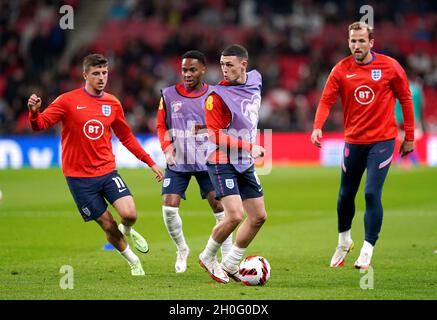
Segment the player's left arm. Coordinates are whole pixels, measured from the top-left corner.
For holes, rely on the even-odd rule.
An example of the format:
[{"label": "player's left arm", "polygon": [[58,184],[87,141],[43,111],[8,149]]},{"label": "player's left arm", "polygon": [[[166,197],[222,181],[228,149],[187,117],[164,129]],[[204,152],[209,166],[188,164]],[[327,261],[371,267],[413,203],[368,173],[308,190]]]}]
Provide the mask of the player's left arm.
[{"label": "player's left arm", "polygon": [[153,170],[156,175],[156,180],[161,181],[163,177],[163,173],[150,156],[142,147],[137,140],[131,130],[125,118],[121,105],[119,105],[116,111],[116,115],[111,127],[117,137],[124,146],[141,161],[147,164]]},{"label": "player's left arm", "polygon": [[411,93],[410,91],[408,78],[404,70],[396,60],[394,63],[394,74],[392,79],[391,84],[395,97],[399,100],[402,110],[404,125],[405,136],[403,141],[400,147],[399,152],[403,157],[414,150],[414,131],[415,127],[414,120],[414,112]]}]

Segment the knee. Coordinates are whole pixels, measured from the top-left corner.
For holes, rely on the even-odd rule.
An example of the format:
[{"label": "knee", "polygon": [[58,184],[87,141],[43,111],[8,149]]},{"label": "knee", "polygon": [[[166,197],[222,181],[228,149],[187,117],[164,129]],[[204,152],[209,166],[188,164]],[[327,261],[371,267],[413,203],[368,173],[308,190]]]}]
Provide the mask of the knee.
[{"label": "knee", "polygon": [[365,199],[367,203],[372,203],[379,202],[380,200],[380,193],[376,191],[372,190],[366,190],[365,193]]},{"label": "knee", "polygon": [[165,198],[163,201],[163,206],[170,207],[179,207],[180,200],[178,201],[177,199],[171,198]]},{"label": "knee", "polygon": [[181,196],[177,194],[164,194],[162,197],[162,202],[163,206],[177,208],[179,207],[181,199]]},{"label": "knee", "polygon": [[267,219],[267,213],[265,212],[263,212],[255,216],[252,220],[252,222],[255,226],[260,227],[264,224]]},{"label": "knee", "polygon": [[241,210],[234,210],[226,213],[226,218],[224,218],[228,220],[228,222],[235,226],[237,226],[243,220],[244,216],[244,212]]},{"label": "knee", "polygon": [[123,222],[129,225],[131,225],[135,223],[137,219],[137,215],[136,210],[134,206],[127,206],[121,209],[120,209],[119,213],[122,218]]},{"label": "knee", "polygon": [[349,200],[355,196],[349,191],[345,189],[341,189],[339,193],[339,201],[345,201]]}]

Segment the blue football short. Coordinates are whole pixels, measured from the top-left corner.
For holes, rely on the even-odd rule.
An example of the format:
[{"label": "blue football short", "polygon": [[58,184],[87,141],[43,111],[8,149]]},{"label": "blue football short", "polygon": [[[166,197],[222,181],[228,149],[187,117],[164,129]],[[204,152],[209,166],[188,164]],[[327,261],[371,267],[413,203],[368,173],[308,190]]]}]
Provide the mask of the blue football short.
[{"label": "blue football short", "polygon": [[262,186],[253,166],[241,173],[236,170],[232,164],[218,164],[208,163],[207,166],[209,175],[214,186],[216,194],[216,199],[220,199],[223,197],[230,195],[240,195],[242,200],[261,197],[263,196]]},{"label": "blue football short", "polygon": [[162,195],[167,194],[176,194],[180,195],[183,199],[187,199],[185,193],[190,181],[190,180],[193,175],[196,179],[200,188],[200,192],[202,199],[205,199],[209,192],[214,191],[214,187],[211,182],[208,172],[204,171],[194,172],[178,172],[167,168],[165,172],[165,175],[162,186]]},{"label": "blue football short", "polygon": [[68,186],[81,215],[85,222],[99,218],[107,209],[107,200],[111,205],[118,199],[131,194],[128,188],[116,170],[112,172],[102,176],[86,178],[66,177]]}]

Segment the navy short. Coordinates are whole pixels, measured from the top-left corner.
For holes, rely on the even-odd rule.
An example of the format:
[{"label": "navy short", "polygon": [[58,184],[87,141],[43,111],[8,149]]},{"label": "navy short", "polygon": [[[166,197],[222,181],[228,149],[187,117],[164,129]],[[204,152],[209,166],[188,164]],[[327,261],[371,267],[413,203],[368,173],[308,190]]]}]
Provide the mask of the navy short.
[{"label": "navy short", "polygon": [[163,181],[162,190],[162,195],[167,194],[176,194],[180,195],[184,199],[186,199],[185,192],[188,187],[191,178],[193,175],[196,179],[200,188],[200,192],[202,199],[206,199],[207,194],[212,191],[214,191],[214,187],[207,172],[205,171],[193,172],[178,172],[167,168],[165,172],[165,176]]},{"label": "navy short", "polygon": [[107,209],[107,203],[105,199],[111,204],[112,204],[118,199],[125,196],[131,195],[130,191],[116,170],[112,172],[102,176],[86,178],[66,177],[69,188],[81,215],[85,222],[99,218]]},{"label": "navy short", "polygon": [[263,197],[262,186],[253,166],[241,173],[236,170],[232,164],[216,164],[208,163],[207,166],[209,175],[214,186],[217,200],[229,195],[240,195],[242,200],[261,197]]}]

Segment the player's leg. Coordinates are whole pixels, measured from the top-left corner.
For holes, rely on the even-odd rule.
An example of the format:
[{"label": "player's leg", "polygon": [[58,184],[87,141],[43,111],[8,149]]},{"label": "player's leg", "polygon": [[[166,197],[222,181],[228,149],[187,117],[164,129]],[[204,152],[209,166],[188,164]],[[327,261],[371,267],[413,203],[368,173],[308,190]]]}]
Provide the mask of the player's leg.
[{"label": "player's leg", "polygon": [[73,178],[67,177],[66,179],[72,195],[82,216],[85,221],[96,221],[105,233],[107,239],[127,261],[131,267],[131,271],[132,275],[144,275],[141,264],[136,256],[130,249],[123,236],[117,228],[117,226],[112,216],[107,209],[107,205],[100,192],[103,189],[107,176],[92,178]]},{"label": "player's leg", "polygon": [[181,198],[185,199],[185,192],[189,184],[189,182],[192,174],[175,172],[171,170],[166,169],[162,190],[162,212],[164,223],[169,235],[173,241],[177,248],[176,256],[175,269],[177,273],[185,272],[187,267],[187,260],[190,252],[183,231],[183,223],[179,211]]},{"label": "player's leg", "polygon": [[181,197],[177,194],[164,194],[162,197],[163,206],[162,207],[163,220],[169,235],[173,241],[177,248],[176,255],[175,269],[176,273],[181,273],[186,271],[187,267],[187,261],[189,254],[189,248],[186,242],[185,237],[183,231],[183,225],[182,220],[179,214],[179,206]]},{"label": "player's leg", "polygon": [[199,263],[209,274],[217,282],[225,283],[229,282],[229,278],[217,261],[216,255],[218,250],[222,244],[231,234],[239,224],[243,218],[244,211],[241,198],[239,192],[237,181],[237,174],[233,166],[226,164],[208,164],[208,172],[216,194],[216,198],[220,200],[225,212],[224,219],[214,226],[205,248],[199,256]]},{"label": "player's leg", "polygon": [[236,233],[235,242],[230,251],[221,264],[226,273],[227,272],[230,277],[239,282],[237,275],[239,264],[247,248],[254,238],[266,220],[267,217],[261,183],[253,168],[253,167],[238,176],[238,182],[244,210],[247,214],[247,218],[241,223]]},{"label": "player's leg", "polygon": [[116,200],[112,203],[113,206],[121,217],[121,222],[118,227],[121,232],[130,240],[132,241],[134,245],[137,250],[143,253],[147,253],[149,250],[149,246],[147,242],[143,236],[139,232],[133,228],[134,223],[135,223],[137,218],[135,205],[133,197],[129,195],[130,196],[125,196]]},{"label": "player's leg", "polygon": [[341,181],[337,204],[338,232],[338,244],[330,262],[330,267],[339,267],[343,266],[347,255],[354,247],[354,243],[351,237],[351,231],[352,221],[355,214],[355,199],[360,183],[363,174],[366,167],[366,163],[365,158],[367,150],[367,147],[362,145],[356,145],[345,143],[343,158],[341,168]]},{"label": "player's leg", "polygon": [[230,195],[220,198],[225,212],[225,218],[215,225],[215,226],[205,248],[199,256],[200,265],[205,268],[213,279],[219,282],[227,283],[229,280],[227,274],[223,271],[221,266],[217,261],[216,255],[223,242],[229,237],[243,219],[244,211],[241,198],[239,195]]},{"label": "player's leg", "polygon": [[105,181],[102,192],[103,196],[111,203],[121,218],[121,222],[118,227],[121,232],[133,242],[136,249],[143,253],[147,253],[149,249],[148,243],[140,233],[136,231],[133,227],[137,219],[137,213],[135,203],[130,191],[126,184],[116,170],[109,175]]},{"label": "player's leg", "polygon": [[135,255],[130,248],[123,235],[118,228],[116,223],[109,211],[105,210],[105,211],[100,217],[95,220],[99,225],[105,233],[108,241],[114,246],[121,255],[128,263],[131,269],[131,274],[135,276],[145,274],[138,256]]},{"label": "player's leg", "polygon": [[383,217],[382,194],[383,186],[392,161],[395,142],[394,140],[390,140],[373,144],[369,152],[367,160],[367,175],[365,189],[365,194],[366,208],[364,216],[365,236],[365,240],[358,259],[354,265],[358,268],[368,268],[370,264],[373,253],[373,249],[379,236],[382,224]]},{"label": "player's leg", "polygon": [[[216,199],[216,194],[214,190],[214,187],[207,172],[203,172],[195,174],[195,176],[199,185],[202,199],[207,199],[216,220],[216,224],[220,223],[224,219],[225,215],[224,209],[220,201],[221,200]],[[222,243],[221,248],[222,260],[228,253],[231,248],[232,244],[232,232],[227,239]]]}]

